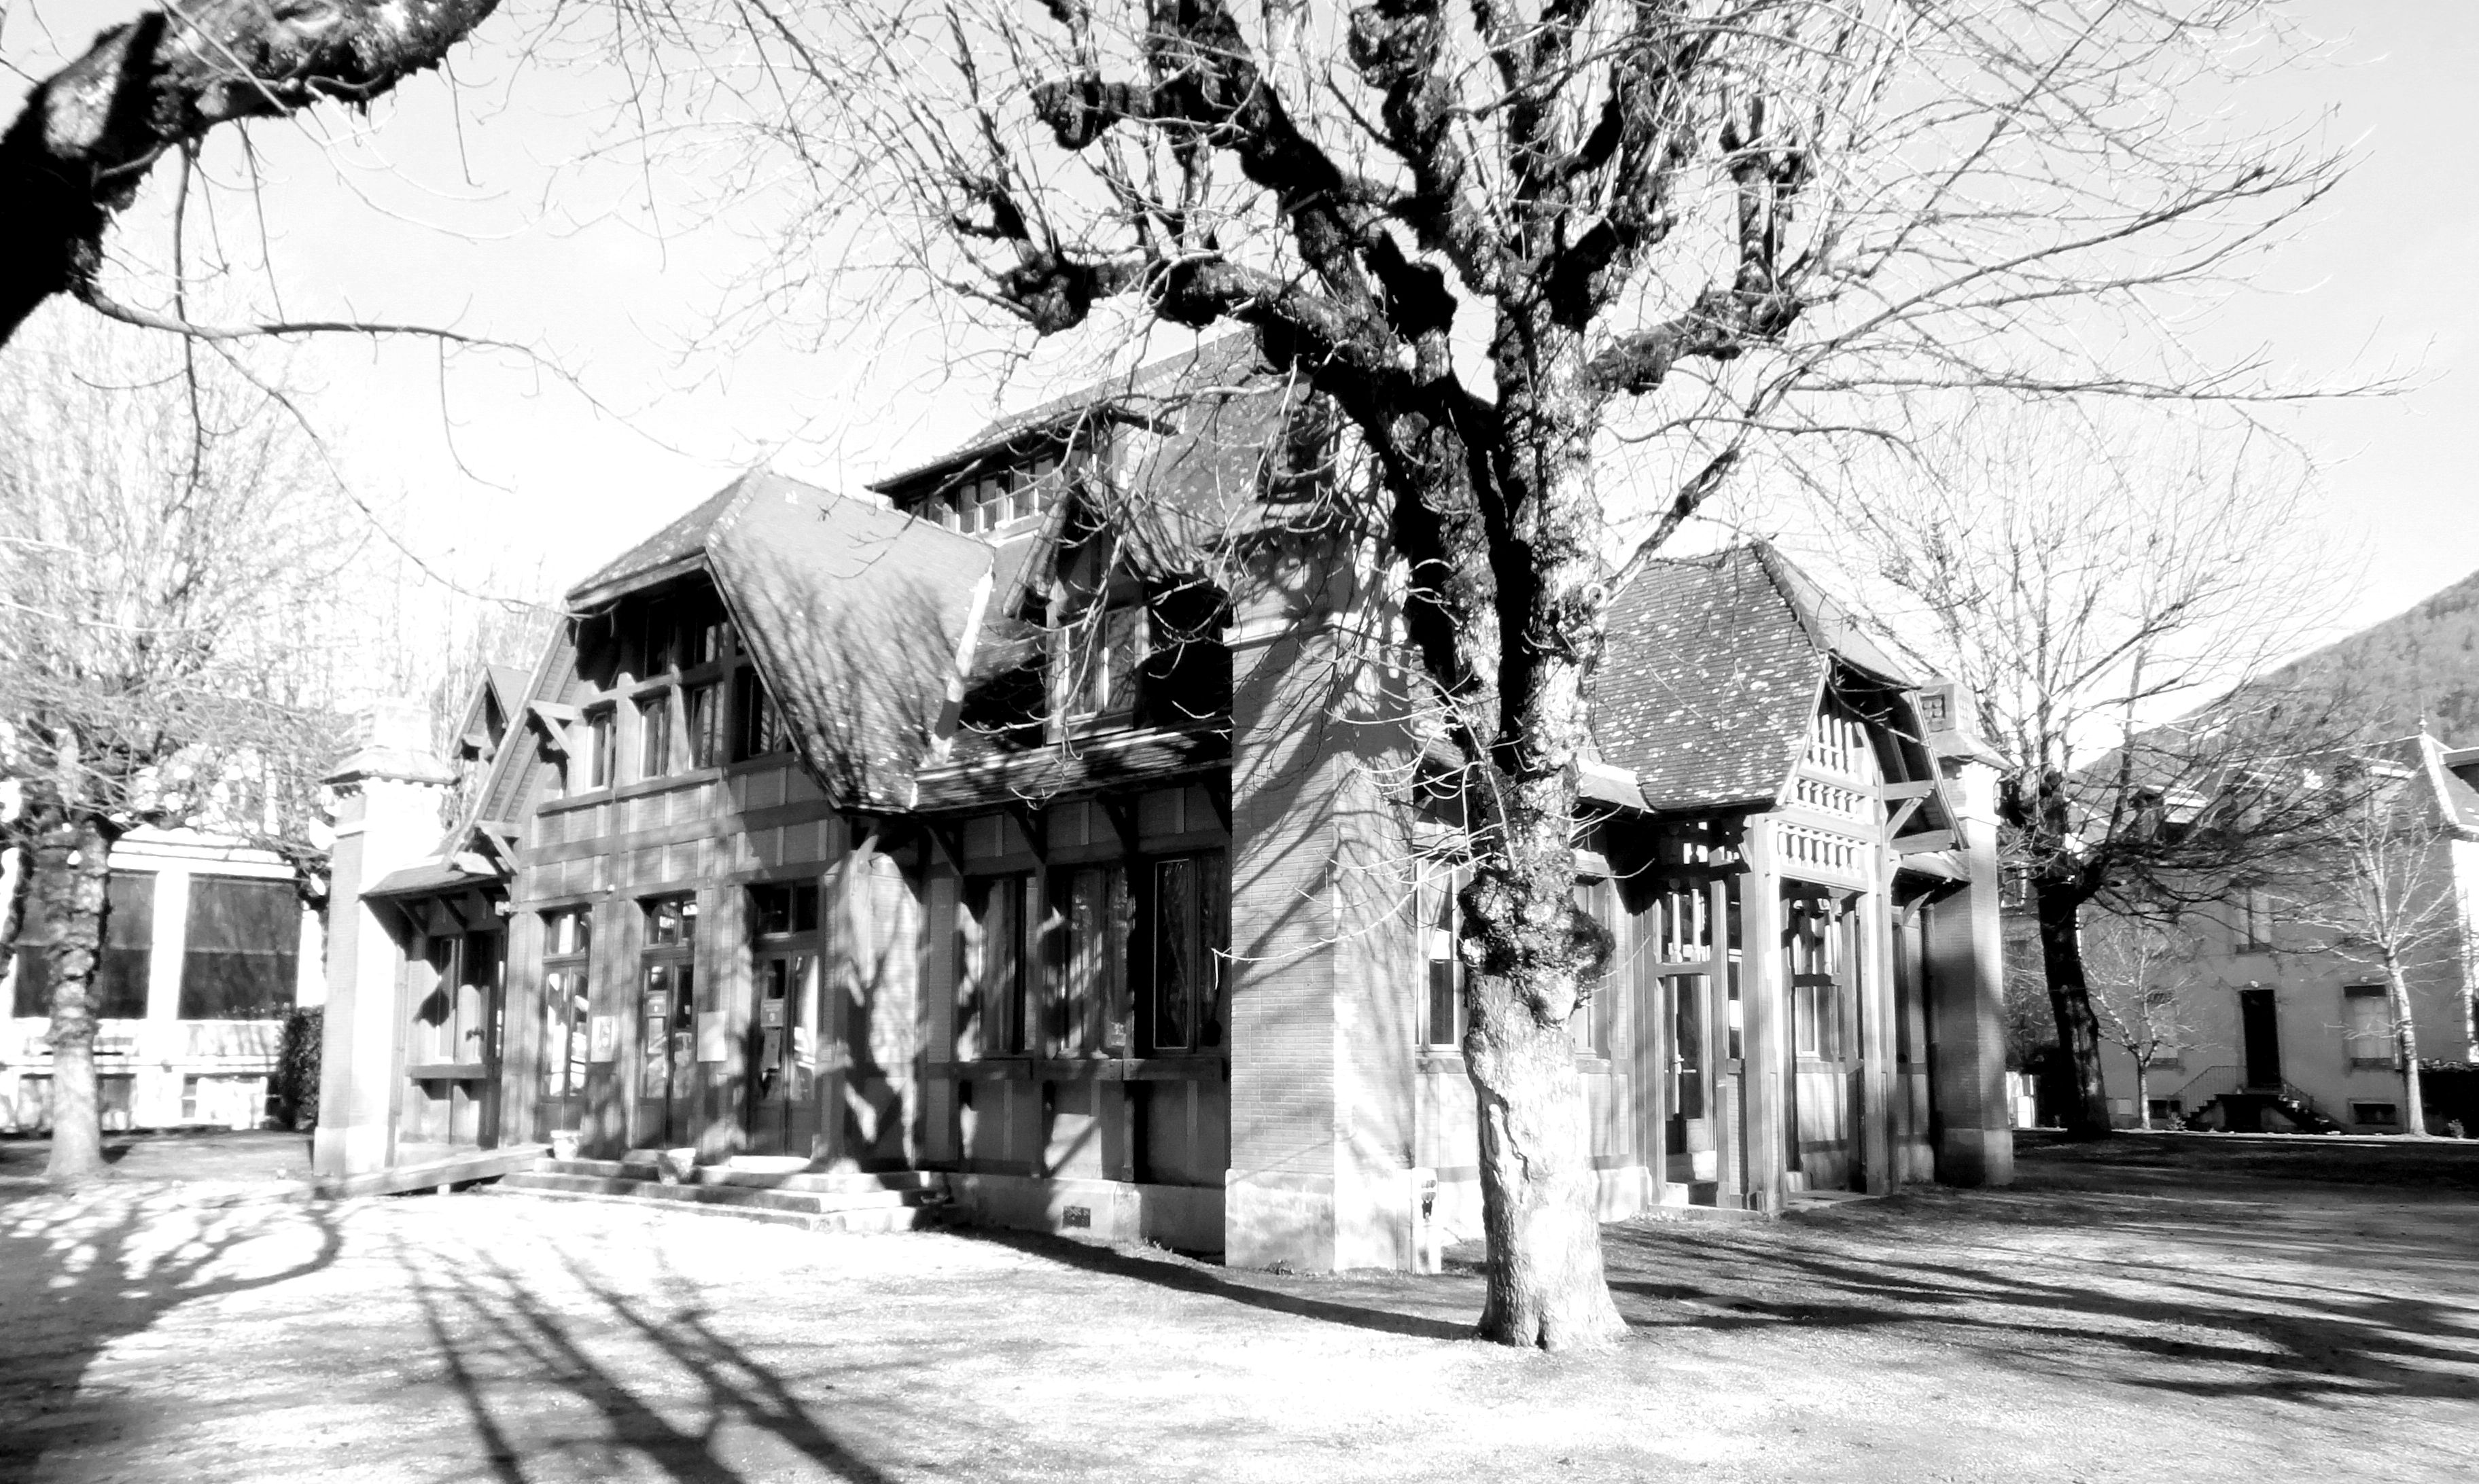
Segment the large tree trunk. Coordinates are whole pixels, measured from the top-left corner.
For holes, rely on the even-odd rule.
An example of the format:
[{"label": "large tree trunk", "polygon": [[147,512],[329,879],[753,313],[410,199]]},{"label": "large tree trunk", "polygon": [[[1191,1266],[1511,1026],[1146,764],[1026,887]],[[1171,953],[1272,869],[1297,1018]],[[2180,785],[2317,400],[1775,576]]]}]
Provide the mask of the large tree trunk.
[{"label": "large tree trunk", "polygon": [[94,1048],[97,1025],[93,1010],[95,981],[103,935],[110,838],[98,820],[73,814],[45,830],[36,853],[35,871],[51,942],[47,949],[51,1004],[49,1041],[52,1050],[51,1151],[45,1176],[55,1184],[74,1184],[104,1174]]},{"label": "large tree trunk", "polygon": [[1495,496],[1489,538],[1497,617],[1495,721],[1478,865],[1462,897],[1473,992],[1465,1059],[1476,1095],[1483,1204],[1490,1262],[1482,1335],[1499,1343],[1554,1349],[1607,1344],[1625,1331],[1605,1281],[1598,1228],[1598,1177],[1592,1159],[1589,1109],[1570,1028],[1609,958],[1606,934],[1574,905],[1574,764],[1590,742],[1590,678],[1599,652],[1608,591],[1590,463],[1591,412],[1575,392],[1581,354],[1554,334],[1515,335],[1506,319],[1495,346],[1500,441],[1475,460],[1474,481]]},{"label": "large tree trunk", "polygon": [[2045,975],[2059,1045],[2073,1074],[2074,1095],[2065,1111],[2067,1130],[2088,1138],[2108,1134],[2110,1124],[2101,1064],[2099,1024],[2091,1004],[2079,934],[2081,896],[2070,883],[2034,877],[2033,889]]},{"label": "large tree trunk", "polygon": [[199,141],[219,122],[292,114],[324,98],[366,105],[405,77],[433,66],[496,7],[497,0],[339,0],[332,4],[271,6],[260,0],[198,0],[195,4],[150,12],[100,34],[87,53],[34,88],[0,143],[0,345],[49,295],[86,290],[101,267],[103,233],[163,154]]},{"label": "large tree trunk", "polygon": [[2395,1050],[2403,1078],[2405,1127],[2415,1137],[2424,1137],[2427,1132],[2422,1086],[2419,1073],[2417,1033],[2405,975],[2399,962],[2389,959],[2386,965],[2388,996],[2395,1033]]}]

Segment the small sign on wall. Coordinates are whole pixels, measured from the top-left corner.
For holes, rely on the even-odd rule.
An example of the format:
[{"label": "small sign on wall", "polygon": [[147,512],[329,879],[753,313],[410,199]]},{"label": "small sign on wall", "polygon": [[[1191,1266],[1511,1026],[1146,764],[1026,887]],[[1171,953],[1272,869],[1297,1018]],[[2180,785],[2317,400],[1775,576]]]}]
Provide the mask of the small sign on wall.
[{"label": "small sign on wall", "polygon": [[588,1061],[595,1062],[610,1062],[616,1061],[618,1053],[618,1016],[609,1014],[599,1014],[591,1016]]},{"label": "small sign on wall", "polygon": [[727,1061],[727,1014],[722,1011],[707,1011],[698,1013],[697,1059],[700,1062],[717,1063]]}]

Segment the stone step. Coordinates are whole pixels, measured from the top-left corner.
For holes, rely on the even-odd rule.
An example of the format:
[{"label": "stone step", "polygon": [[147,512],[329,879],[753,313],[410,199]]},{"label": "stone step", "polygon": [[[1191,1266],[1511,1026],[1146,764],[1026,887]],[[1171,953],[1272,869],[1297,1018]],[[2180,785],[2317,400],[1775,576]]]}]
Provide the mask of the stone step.
[{"label": "stone step", "polygon": [[501,1182],[502,1188],[549,1193],[620,1196],[682,1204],[774,1211],[804,1215],[908,1208],[940,1202],[944,1196],[933,1190],[783,1190],[721,1184],[666,1184],[629,1174],[613,1175],[538,1168],[510,1175]]},{"label": "stone step", "polygon": [[814,1232],[861,1235],[883,1234],[921,1229],[941,1224],[946,1218],[943,1203],[924,1202],[891,1207],[808,1213],[687,1197],[670,1198],[649,1194],[650,1190],[688,1191],[697,1188],[653,1186],[647,1182],[628,1181],[611,1182],[618,1190],[573,1189],[568,1186],[587,1184],[576,1177],[520,1174],[484,1189],[486,1193],[506,1197],[644,1206],[657,1202],[663,1209],[691,1211],[714,1216],[789,1226]]}]

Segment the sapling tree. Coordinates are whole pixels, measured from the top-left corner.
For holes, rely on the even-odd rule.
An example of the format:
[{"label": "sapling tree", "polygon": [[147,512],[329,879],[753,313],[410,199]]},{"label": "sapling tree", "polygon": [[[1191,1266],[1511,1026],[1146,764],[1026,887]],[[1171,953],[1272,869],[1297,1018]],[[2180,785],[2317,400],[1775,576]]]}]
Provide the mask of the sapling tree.
[{"label": "sapling tree", "polygon": [[2338,770],[2337,787],[2364,780],[2317,838],[2313,857],[2321,867],[2313,883],[2290,893],[2283,911],[2302,933],[2306,948],[2364,966],[2381,979],[2389,1026],[2388,1054],[2401,1081],[2405,1130],[2415,1136],[2426,1133],[2415,982],[2445,981],[2456,988],[2455,1000],[2466,1002],[2466,902],[2456,876],[2454,845],[2473,833],[2444,814],[2437,789],[2438,761],[2426,755],[2423,736],[2355,759]]},{"label": "sapling tree", "polygon": [[2087,931],[2083,947],[2091,1000],[2099,1035],[2125,1052],[2134,1066],[2138,1127],[2152,1129],[2152,1073],[2159,1064],[2181,1062],[2184,1052],[2197,1046],[2196,985],[2189,939],[2176,932],[2174,924],[2134,917],[2104,916]]}]

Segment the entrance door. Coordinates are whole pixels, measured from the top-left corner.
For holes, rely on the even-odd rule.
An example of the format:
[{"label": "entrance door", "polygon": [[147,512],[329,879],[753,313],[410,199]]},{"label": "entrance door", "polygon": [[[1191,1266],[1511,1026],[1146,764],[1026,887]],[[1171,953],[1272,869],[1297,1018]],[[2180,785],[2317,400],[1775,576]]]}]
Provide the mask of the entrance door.
[{"label": "entrance door", "polygon": [[1784,969],[1791,999],[1793,1066],[1789,1168],[1803,1175],[1806,1190],[1855,1189],[1861,1175],[1854,1153],[1858,1134],[1859,1051],[1856,1018],[1858,1000],[1855,943],[1856,919],[1851,896],[1795,883],[1784,883]]},{"label": "entrance door", "polygon": [[646,936],[642,958],[639,1006],[640,1067],[634,1141],[641,1147],[678,1147],[694,1141],[699,1083],[697,1060],[697,985],[693,960],[699,911],[694,897],[674,897],[645,902]]},{"label": "entrance door", "polygon": [[591,909],[580,906],[546,914],[543,955],[541,1081],[534,1138],[546,1141],[554,1131],[579,1130],[581,1126],[591,1017],[591,1001],[588,967],[591,939]]},{"label": "entrance door", "polygon": [[2250,1087],[2277,1088],[2284,1085],[2274,990],[2260,988],[2239,990],[2246,1080]]},{"label": "entrance door", "polygon": [[818,1126],[816,1094],[816,1017],[817,961],[813,954],[804,951],[760,954],[755,963],[756,999],[747,1110],[748,1146],[752,1153],[809,1156]]},{"label": "entrance door", "polygon": [[[1666,975],[1659,981],[1662,1009],[1670,1032],[1665,1127],[1668,1179],[1694,1187],[1709,1187],[1720,1179],[1719,1149],[1713,1113],[1713,1060],[1709,1051],[1712,1017],[1710,975]],[[1714,1191],[1692,1190],[1691,1194],[1710,1204]]]},{"label": "entrance door", "polygon": [[695,971],[687,964],[652,963],[646,966],[640,1004],[640,1042],[643,1058],[638,1097],[637,1139],[641,1146],[675,1147],[690,1141],[695,1085]]}]

